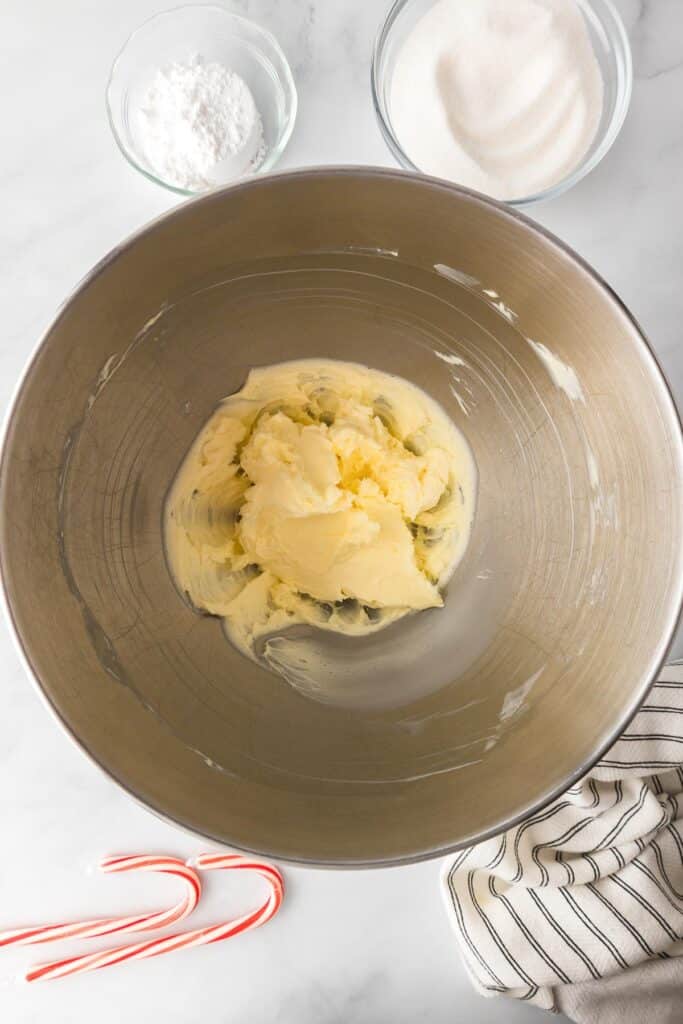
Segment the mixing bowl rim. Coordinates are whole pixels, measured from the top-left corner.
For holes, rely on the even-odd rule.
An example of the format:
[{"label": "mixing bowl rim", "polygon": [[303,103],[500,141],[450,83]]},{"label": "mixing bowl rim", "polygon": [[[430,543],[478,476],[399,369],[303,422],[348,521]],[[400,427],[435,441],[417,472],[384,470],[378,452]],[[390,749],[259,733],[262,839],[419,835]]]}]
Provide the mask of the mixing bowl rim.
[{"label": "mixing bowl rim", "polygon": [[[9,436],[24,391],[43,346],[73,303],[111,264],[161,223],[183,215],[190,206],[219,200],[223,195],[246,189],[267,188],[281,180],[355,177],[397,179],[452,194],[492,209],[541,237],[564,257],[568,257],[606,294],[632,327],[662,384],[677,431],[678,460],[683,470],[683,424],[671,387],[648,338],[637,320],[620,297],[601,275],[567,244],[519,210],[505,203],[441,179],[399,169],[342,165],[281,172],[236,182],[189,199],[162,213],[131,233],[103,257],[77,283],[57,309],[53,318],[38,340],[18,380],[0,432],[0,515],[4,506]],[[0,542],[0,600],[20,661],[43,702],[71,740],[95,766],[137,803],[164,821],[194,837],[296,865],[324,869],[360,869],[397,867],[445,857],[465,848],[501,834],[547,806],[589,772],[629,725],[667,661],[667,655],[683,616],[683,568],[678,575],[678,602],[668,627],[654,654],[651,671],[645,673],[626,712],[588,758],[560,783],[490,829],[434,849],[413,854],[364,860],[360,859],[316,860],[277,851],[248,847],[190,826],[143,798],[106,766],[69,725],[58,706],[48,694],[31,660],[26,639],[20,634],[10,602],[5,575],[5,544]]]}]

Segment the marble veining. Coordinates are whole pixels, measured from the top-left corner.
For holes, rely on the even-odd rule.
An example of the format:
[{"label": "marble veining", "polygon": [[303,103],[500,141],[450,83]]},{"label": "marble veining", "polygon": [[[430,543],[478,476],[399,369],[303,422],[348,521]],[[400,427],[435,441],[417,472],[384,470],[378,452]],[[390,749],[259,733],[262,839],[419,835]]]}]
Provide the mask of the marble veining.
[{"label": "marble veining", "polygon": [[[36,958],[27,950],[5,951],[0,958],[0,1000],[4,1020],[24,1024],[48,1017],[55,1024],[142,1022],[163,1018],[166,1024],[187,1024],[201,1014],[217,1021],[248,1021],[258,1024],[452,1024],[531,1023],[540,1019],[536,1010],[479,999],[471,990],[441,907],[438,862],[372,873],[288,870],[289,896],[281,916],[264,930],[216,947],[30,989],[14,981],[21,967]],[[109,63],[131,29],[171,0],[119,0],[114,4],[9,0],[0,11],[0,93],[15,100],[4,105],[0,176],[0,270],[3,322],[0,343],[0,407],[4,413],[24,364],[61,300],[100,257],[129,233],[179,200],[134,173],[117,152],[105,120],[103,94]],[[632,108],[621,136],[603,164],[569,194],[531,211],[533,217],[558,234],[599,270],[633,310],[651,339],[679,401],[683,396],[680,279],[683,262],[683,210],[680,167],[683,154],[683,4],[678,0],[616,0],[633,40],[636,80]],[[0,622],[3,703],[0,717],[2,856],[0,860],[0,925],[20,925],[72,914],[116,911],[129,899],[144,906],[146,887],[103,879],[87,869],[106,853],[146,850],[192,855],[205,845],[152,817],[109,782],[61,733],[28,683],[4,622]],[[300,94],[299,120],[281,169],[320,163],[393,164],[375,122],[369,86],[369,63],[373,38],[390,0],[232,0],[230,6],[272,27],[292,62]],[[238,886],[212,878],[199,922],[239,908]],[[41,74],[28,74],[28,56]]]}]

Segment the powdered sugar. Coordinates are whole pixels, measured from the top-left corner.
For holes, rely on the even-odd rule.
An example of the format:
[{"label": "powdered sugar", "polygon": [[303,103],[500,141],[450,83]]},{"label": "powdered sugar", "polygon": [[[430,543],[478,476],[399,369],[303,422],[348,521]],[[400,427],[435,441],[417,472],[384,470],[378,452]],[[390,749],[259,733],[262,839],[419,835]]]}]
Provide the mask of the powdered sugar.
[{"label": "powdered sugar", "polygon": [[265,156],[262,120],[249,87],[239,75],[216,62],[206,62],[198,55],[184,63],[174,63],[159,69],[143,97],[139,112],[142,149],[153,173],[168,183],[190,191],[200,191],[233,179],[256,169]]}]

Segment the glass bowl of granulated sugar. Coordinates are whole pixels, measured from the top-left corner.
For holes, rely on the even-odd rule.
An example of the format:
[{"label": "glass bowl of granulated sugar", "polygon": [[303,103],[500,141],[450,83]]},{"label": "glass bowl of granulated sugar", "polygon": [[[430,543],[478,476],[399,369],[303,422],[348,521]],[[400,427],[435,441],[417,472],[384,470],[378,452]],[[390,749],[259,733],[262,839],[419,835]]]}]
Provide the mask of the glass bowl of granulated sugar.
[{"label": "glass bowl of granulated sugar", "polygon": [[372,72],[373,97],[380,128],[395,158],[405,168],[446,179],[517,207],[556,197],[575,185],[602,161],[619,134],[629,106],[633,76],[631,52],[625,27],[611,0],[396,0],[379,32],[374,49]]},{"label": "glass bowl of granulated sugar", "polygon": [[146,177],[184,196],[200,193],[250,175],[270,171],[278,161],[292,133],[297,109],[296,88],[288,62],[276,39],[260,26],[217,5],[184,6],[156,15],[134,31],[114,61],[106,90],[107,111],[115,140],[127,160]]}]

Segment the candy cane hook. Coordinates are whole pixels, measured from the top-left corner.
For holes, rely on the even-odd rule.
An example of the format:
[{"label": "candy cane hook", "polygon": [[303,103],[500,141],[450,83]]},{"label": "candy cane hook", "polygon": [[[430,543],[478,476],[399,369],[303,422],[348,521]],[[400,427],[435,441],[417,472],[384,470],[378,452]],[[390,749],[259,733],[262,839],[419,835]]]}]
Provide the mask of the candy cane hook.
[{"label": "candy cane hook", "polygon": [[190,864],[200,870],[249,870],[260,874],[269,885],[268,897],[257,909],[231,921],[190,931],[120,947],[111,950],[62,959],[31,968],[26,975],[26,981],[48,980],[99,969],[128,961],[146,959],[176,950],[206,945],[221,941],[263,925],[277,913],[283,900],[284,884],[282,876],[276,868],[268,864],[245,856],[228,854],[203,854]]},{"label": "candy cane hook", "polygon": [[157,872],[181,878],[186,886],[186,893],[182,900],[167,910],[119,918],[104,918],[72,923],[16,929],[0,932],[0,946],[41,944],[68,938],[92,938],[115,934],[146,931],[166,927],[186,918],[197,906],[201,893],[201,882],[196,871],[179,859],[165,856],[145,855],[109,857],[101,862],[100,869],[106,873],[122,873],[132,871],[144,871]]}]

